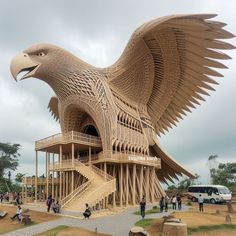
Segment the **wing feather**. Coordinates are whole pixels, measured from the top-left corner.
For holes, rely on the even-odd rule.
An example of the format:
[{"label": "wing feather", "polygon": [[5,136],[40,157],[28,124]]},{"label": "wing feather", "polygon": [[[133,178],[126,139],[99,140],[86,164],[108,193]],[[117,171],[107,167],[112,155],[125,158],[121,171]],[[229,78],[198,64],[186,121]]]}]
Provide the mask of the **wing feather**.
[{"label": "wing feather", "polygon": [[58,98],[56,96],[52,96],[50,100],[48,106],[49,111],[55,120],[60,122],[59,116],[58,105]]},{"label": "wing feather", "polygon": [[[142,105],[147,105],[147,109],[152,121],[155,125],[156,131],[165,130],[173,124],[176,124],[173,119],[164,113],[171,114],[178,117],[177,113],[185,115],[185,111],[190,112],[190,109],[195,107],[200,104],[199,101],[204,101],[203,95],[209,95],[206,90],[216,90],[208,84],[218,84],[215,80],[209,77],[223,77],[223,75],[214,69],[223,69],[227,68],[220,60],[231,59],[228,55],[217,50],[228,50],[236,48],[229,43],[219,40],[233,38],[234,35],[222,28],[227,24],[210,20],[215,14],[200,14],[198,15],[189,15],[171,16],[151,21],[143,25],[135,31],[121,57],[115,64],[108,68],[109,80],[112,89],[133,101],[137,106]],[[157,126],[161,124],[161,129]]]}]

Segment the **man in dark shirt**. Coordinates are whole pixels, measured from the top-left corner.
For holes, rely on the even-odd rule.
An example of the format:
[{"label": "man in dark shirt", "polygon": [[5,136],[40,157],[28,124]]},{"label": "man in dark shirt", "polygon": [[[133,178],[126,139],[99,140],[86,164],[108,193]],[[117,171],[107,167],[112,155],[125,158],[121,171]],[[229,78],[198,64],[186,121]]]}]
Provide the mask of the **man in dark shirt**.
[{"label": "man in dark shirt", "polygon": [[140,210],[142,219],[144,219],[145,215],[145,211],[146,203],[145,198],[143,197],[141,202],[140,203]]}]

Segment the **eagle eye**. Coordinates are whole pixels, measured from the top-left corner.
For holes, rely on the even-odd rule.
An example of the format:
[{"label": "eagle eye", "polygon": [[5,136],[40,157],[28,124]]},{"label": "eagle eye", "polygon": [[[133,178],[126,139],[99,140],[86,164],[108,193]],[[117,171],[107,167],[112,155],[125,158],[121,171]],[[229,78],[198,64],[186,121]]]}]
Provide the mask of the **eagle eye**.
[{"label": "eagle eye", "polygon": [[43,52],[39,52],[37,55],[41,57],[45,56],[46,54]]}]

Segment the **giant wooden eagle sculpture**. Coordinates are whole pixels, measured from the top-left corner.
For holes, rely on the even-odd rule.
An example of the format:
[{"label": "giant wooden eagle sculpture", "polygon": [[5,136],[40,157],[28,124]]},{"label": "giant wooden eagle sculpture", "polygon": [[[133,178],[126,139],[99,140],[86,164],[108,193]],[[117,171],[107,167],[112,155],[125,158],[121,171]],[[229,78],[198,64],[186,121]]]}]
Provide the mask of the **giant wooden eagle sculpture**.
[{"label": "giant wooden eagle sculpture", "polygon": [[140,26],[134,33],[119,59],[112,65],[106,68],[97,68],[85,62],[63,49],[49,44],[41,44],[30,47],[19,54],[11,61],[11,72],[15,80],[20,72],[28,71],[20,80],[32,77],[45,81],[54,91],[56,96],[52,97],[49,104],[49,108],[55,118],[59,120],[62,132],[75,131],[82,132],[85,123],[94,123],[102,140],[103,152],[107,157],[111,156],[113,151],[128,152],[159,157],[161,161],[161,169],[155,172],[158,178],[162,183],[183,174],[192,177],[194,176],[164,152],[157,140],[157,135],[164,133],[181,119],[202,100],[204,95],[209,95],[206,90],[215,90],[210,86],[218,83],[211,77],[222,77],[222,74],[211,68],[227,68],[219,60],[231,59],[230,57],[218,50],[229,50],[235,47],[224,41],[235,36],[223,29],[226,24],[208,19],[217,16],[212,14],[199,14],[194,15],[173,15],[153,20]]}]

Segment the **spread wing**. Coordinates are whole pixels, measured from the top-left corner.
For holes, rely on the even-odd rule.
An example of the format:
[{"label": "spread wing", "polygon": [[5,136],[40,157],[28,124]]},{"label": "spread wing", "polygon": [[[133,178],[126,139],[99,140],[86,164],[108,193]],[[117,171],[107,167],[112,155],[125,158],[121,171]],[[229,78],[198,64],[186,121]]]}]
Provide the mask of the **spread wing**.
[{"label": "spread wing", "polygon": [[52,96],[49,102],[48,107],[49,110],[51,114],[55,120],[60,122],[58,108],[58,98],[56,96]]},{"label": "spread wing", "polygon": [[199,15],[183,15],[166,17],[151,21],[138,28],[133,34],[123,53],[116,63],[106,69],[107,71],[110,85],[113,91],[134,102],[140,109],[144,107],[150,116],[158,135],[174,125],[192,108],[199,104],[199,100],[204,100],[203,95],[208,95],[207,90],[214,90],[210,84],[218,84],[211,78],[212,76],[221,77],[223,76],[213,68],[227,68],[217,60],[231,59],[230,57],[218,50],[225,50],[235,48],[230,44],[222,41],[222,39],[228,39],[235,36],[223,29],[226,24],[220,22],[207,20],[217,15],[204,14]]}]

